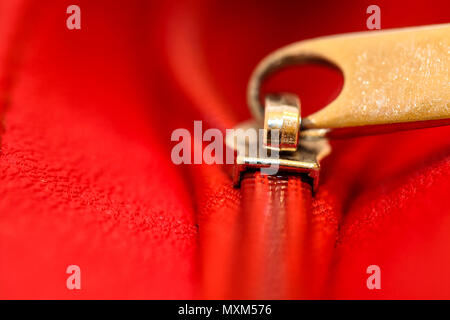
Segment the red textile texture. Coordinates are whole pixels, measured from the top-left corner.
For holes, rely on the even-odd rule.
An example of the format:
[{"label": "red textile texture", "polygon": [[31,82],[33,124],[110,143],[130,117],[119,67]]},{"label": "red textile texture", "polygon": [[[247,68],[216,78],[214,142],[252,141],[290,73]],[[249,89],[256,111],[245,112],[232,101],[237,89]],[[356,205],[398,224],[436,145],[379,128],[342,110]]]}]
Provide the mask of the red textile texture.
[{"label": "red textile texture", "polygon": [[[230,238],[243,214],[257,214],[258,208],[240,202],[249,197],[264,202],[265,190],[274,183],[260,176],[246,177],[241,189],[234,189],[229,175],[217,165],[174,165],[170,160],[172,130],[179,128],[193,129],[193,120],[202,120],[204,128],[229,128],[250,117],[245,104],[246,81],[257,62],[272,50],[298,40],[324,35],[365,30],[367,1],[172,1],[53,1],[7,0],[0,2],[0,114],[4,128],[1,134],[0,173],[0,298],[195,298],[246,297],[245,292],[224,293],[217,289],[231,284],[220,284],[225,263],[222,252],[230,249]],[[287,232],[299,232],[306,239],[287,248],[296,254],[281,255],[280,267],[286,267],[294,282],[287,297],[301,298],[450,298],[450,199],[450,129],[445,127],[332,142],[333,152],[323,163],[320,188],[313,198],[306,196],[308,187],[297,177],[286,177],[276,182],[275,194],[285,197],[284,207],[291,213],[306,207],[310,214],[307,232],[301,217],[293,217],[298,228]],[[313,112],[337,96],[341,80],[338,73],[322,68],[303,67],[275,76],[268,89],[290,91],[300,94],[304,115]],[[419,1],[379,1],[382,29],[388,28],[449,22],[449,1]],[[81,7],[82,30],[66,29],[66,7],[74,3]],[[82,290],[66,289],[67,265],[81,266]],[[381,267],[381,290],[366,289],[367,267],[373,264]],[[265,269],[269,275],[279,272],[272,260]],[[252,268],[248,260],[245,267],[263,270],[256,259]],[[251,242],[243,240],[243,247],[252,250]],[[272,277],[273,286],[284,282]]]}]

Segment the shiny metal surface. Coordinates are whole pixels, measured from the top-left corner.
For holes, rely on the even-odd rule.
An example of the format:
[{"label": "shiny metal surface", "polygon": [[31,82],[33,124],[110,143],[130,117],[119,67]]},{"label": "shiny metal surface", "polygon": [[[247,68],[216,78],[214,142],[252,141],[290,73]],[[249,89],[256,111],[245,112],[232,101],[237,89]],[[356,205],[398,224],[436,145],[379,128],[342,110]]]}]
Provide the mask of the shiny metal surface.
[{"label": "shiny metal surface", "polygon": [[264,129],[264,140],[263,142],[265,147],[273,150],[294,152],[297,149],[298,143],[299,132],[301,124],[300,109],[300,102],[297,96],[290,94],[278,94],[276,95],[268,95],[265,100]]},{"label": "shiny metal surface", "polygon": [[250,79],[247,93],[248,103],[254,118],[262,124],[264,113],[264,109],[260,102],[260,87],[263,80],[274,71],[289,65],[315,62],[333,64],[342,71],[344,78],[344,85],[339,96],[327,106],[302,120],[301,137],[345,137],[380,133],[450,124],[450,24],[366,32],[326,37],[298,42],[277,50],[262,60],[255,70]]},{"label": "shiny metal surface", "polygon": [[[304,173],[311,178],[311,183],[313,187],[313,191],[317,190],[319,182],[320,161],[332,151],[327,139],[323,139],[312,141],[301,141],[295,152],[282,152],[275,158],[266,156],[260,153],[256,154],[252,154],[248,151],[252,145],[257,145],[261,142],[251,139],[241,140],[242,145],[236,145],[237,141],[228,136],[226,143],[229,148],[236,150],[243,150],[237,156],[233,169],[233,179],[235,186],[239,186],[243,172],[250,170],[254,170],[275,165],[279,168],[279,172]],[[246,130],[251,129],[258,130],[259,126],[256,121],[247,121],[237,126],[235,130],[239,129]]]}]

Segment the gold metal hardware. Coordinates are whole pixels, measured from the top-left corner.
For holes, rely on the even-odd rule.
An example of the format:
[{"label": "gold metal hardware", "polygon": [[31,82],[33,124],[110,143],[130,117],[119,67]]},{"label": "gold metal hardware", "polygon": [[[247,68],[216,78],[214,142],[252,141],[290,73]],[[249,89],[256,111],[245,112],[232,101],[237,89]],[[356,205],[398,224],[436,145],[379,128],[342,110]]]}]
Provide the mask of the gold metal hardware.
[{"label": "gold metal hardware", "polygon": [[[314,190],[318,188],[320,166],[319,162],[331,152],[331,148],[326,138],[313,141],[301,141],[297,149],[293,152],[288,152],[280,153],[278,158],[269,157],[260,153],[253,155],[249,151],[252,145],[260,145],[259,135],[253,140],[249,134],[249,138],[241,141],[241,145],[236,145],[237,141],[231,137],[227,136],[227,146],[233,149],[243,151],[237,154],[236,161],[233,168],[233,181],[235,186],[239,186],[242,175],[245,170],[259,169],[271,166],[277,166],[280,172],[305,173],[310,178]],[[245,131],[249,129],[258,130],[260,127],[256,121],[250,120],[237,126],[235,130],[241,129]]]},{"label": "gold metal hardware", "polygon": [[282,151],[288,151],[293,152],[297,150],[299,133],[301,121],[300,112],[300,102],[297,96],[290,94],[281,94],[277,95],[268,95],[265,100],[264,137],[264,144],[267,148]]},{"label": "gold metal hardware", "polygon": [[302,137],[335,136],[350,136],[381,133],[393,131],[436,126],[450,124],[450,81],[449,77],[450,59],[450,24],[407,28],[380,31],[372,31],[325,37],[298,42],[275,51],[260,62],[250,79],[248,90],[248,103],[254,117],[258,122],[262,122],[264,110],[258,99],[261,82],[272,72],[288,65],[306,63],[324,62],[333,64],[342,71],[344,78],[344,85],[339,96],[326,107],[302,120]]},{"label": "gold metal hardware", "polygon": [[[266,130],[265,143],[271,149],[271,130],[279,130],[280,144],[278,150],[291,152],[281,152],[279,162],[281,170],[307,172],[314,177],[318,177],[319,163],[320,159],[331,151],[325,138],[342,138],[445,125],[450,125],[450,24],[364,32],[326,37],[298,42],[277,50],[261,61],[251,76],[247,92],[248,104],[255,120],[252,125],[260,128],[264,120],[264,126]],[[294,96],[284,94],[278,97],[271,96],[267,98],[265,111],[260,102],[260,87],[265,78],[273,72],[285,66],[313,62],[332,64],[342,71],[344,78],[344,84],[340,95],[331,103],[319,111],[305,118],[297,120],[294,106],[298,103]],[[244,157],[238,171],[253,166],[262,166],[266,159]],[[298,149],[293,148],[297,140]],[[293,127],[297,121],[297,129]]]}]

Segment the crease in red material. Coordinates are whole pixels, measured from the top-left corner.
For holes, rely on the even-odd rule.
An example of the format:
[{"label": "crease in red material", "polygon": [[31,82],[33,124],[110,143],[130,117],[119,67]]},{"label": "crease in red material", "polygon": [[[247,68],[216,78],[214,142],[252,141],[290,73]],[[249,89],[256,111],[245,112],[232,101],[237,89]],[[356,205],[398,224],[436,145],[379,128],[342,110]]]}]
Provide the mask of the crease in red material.
[{"label": "crease in red material", "polygon": [[[191,128],[194,120],[204,120],[204,128],[215,127],[224,130],[250,117],[245,105],[245,86],[253,67],[264,55],[285,44],[307,38],[365,29],[365,4],[357,1],[339,2],[326,1],[321,7],[309,2],[248,2],[192,1],[187,3],[136,1],[124,3],[80,0],[82,30],[70,31],[65,26],[66,8],[63,2],[51,1],[44,5],[32,0],[0,2],[0,97],[5,131],[2,136],[0,159],[0,298],[183,298],[270,297],[272,288],[288,298],[450,298],[449,213],[450,154],[449,127],[413,131],[333,142],[333,152],[322,164],[321,186],[314,198],[308,197],[309,187],[298,177],[267,178],[253,173],[245,176],[242,189],[233,189],[231,179],[219,166],[197,165],[174,166],[170,158],[170,135],[175,128]],[[448,22],[448,2],[380,1],[383,28]],[[248,233],[241,235],[242,259],[233,248],[234,233],[246,226],[242,221],[250,218],[262,227],[252,231],[284,236],[269,238],[267,248],[273,250],[274,260],[246,260],[245,250],[253,252],[252,257],[267,257],[250,239],[259,235]],[[315,87],[313,81],[292,74],[282,81],[301,96],[306,114],[317,108],[315,96],[324,94],[320,86],[333,87],[331,76]],[[65,269],[72,264],[81,266],[82,290],[67,290]],[[373,264],[380,265],[382,290],[368,290],[366,268]],[[228,256],[237,256],[243,268],[235,273],[247,282],[229,279]],[[264,229],[270,216],[259,215],[271,210],[279,215],[270,232]],[[254,276],[268,274],[264,283],[244,276],[254,272]],[[285,238],[294,239],[285,246],[275,246]],[[19,46],[21,55],[13,53]]]}]

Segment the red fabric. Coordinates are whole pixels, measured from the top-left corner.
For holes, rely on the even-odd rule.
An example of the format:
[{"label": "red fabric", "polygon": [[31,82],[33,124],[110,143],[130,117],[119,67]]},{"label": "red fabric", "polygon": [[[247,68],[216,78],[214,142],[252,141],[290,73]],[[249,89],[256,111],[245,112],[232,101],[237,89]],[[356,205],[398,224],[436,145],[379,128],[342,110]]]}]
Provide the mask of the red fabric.
[{"label": "red fabric", "polygon": [[[213,253],[226,247],[227,238],[241,209],[241,190],[232,188],[230,177],[218,166],[197,165],[175,166],[170,159],[170,135],[175,128],[193,128],[193,120],[203,119],[205,127],[227,128],[250,117],[245,105],[245,89],[250,72],[261,58],[280,46],[306,38],[365,29],[366,9],[372,2],[348,1],[301,2],[223,1],[77,1],[82,13],[82,30],[70,31],[65,26],[67,2],[61,1],[6,0],[0,2],[0,112],[4,127],[1,137],[0,172],[0,298],[185,298],[222,297],[221,293],[204,287],[206,276],[213,277],[212,268],[221,266],[220,255]],[[333,142],[333,153],[323,163],[320,188],[311,203],[316,229],[309,240],[314,270],[302,268],[298,279],[309,278],[298,298],[450,298],[450,202],[448,196],[450,172],[450,129],[445,127]],[[337,96],[340,79],[338,74],[319,68],[298,68],[274,78],[268,89],[298,92],[306,115]],[[386,28],[448,22],[449,1],[377,1],[381,9],[382,28]],[[82,273],[82,290],[66,289],[66,267],[71,264],[80,265]],[[366,286],[366,267],[372,264],[381,266],[382,290],[368,290]]]}]

